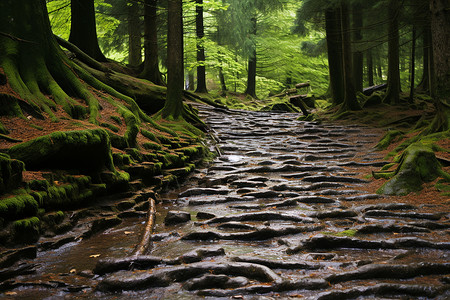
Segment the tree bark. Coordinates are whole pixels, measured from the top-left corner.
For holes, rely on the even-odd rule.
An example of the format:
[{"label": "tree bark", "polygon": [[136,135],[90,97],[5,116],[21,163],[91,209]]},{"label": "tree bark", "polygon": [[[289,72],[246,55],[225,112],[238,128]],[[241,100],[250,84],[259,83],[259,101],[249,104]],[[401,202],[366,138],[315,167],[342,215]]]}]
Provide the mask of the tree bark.
[{"label": "tree bark", "polygon": [[69,41],[93,58],[98,61],[105,62],[108,61],[101,51],[98,42],[96,30],[95,12],[94,5],[94,0],[71,0],[71,27]]},{"label": "tree bark", "polygon": [[145,54],[144,68],[143,72],[139,76],[148,80],[157,85],[165,85],[164,81],[163,81],[159,67],[158,43],[157,32],[157,21],[157,8],[158,0],[145,0],[144,5],[144,56]]},{"label": "tree bark", "polygon": [[366,56],[367,66],[367,70],[368,84],[369,86],[373,86],[374,84],[374,79],[373,64],[373,60],[372,51],[369,49],[367,52]]},{"label": "tree bark", "polygon": [[204,35],[203,7],[203,0],[196,0],[196,20],[197,50],[197,64],[198,62],[197,71],[197,85],[196,92],[201,93],[207,93],[206,80],[205,56],[205,51],[203,43]]},{"label": "tree bark", "polygon": [[[355,86],[356,91],[362,92],[363,86],[363,64],[364,58],[363,53],[359,50],[356,50],[353,54],[353,75]],[[352,8],[353,30],[353,41],[357,43],[361,41],[363,38],[361,31],[363,24],[363,20],[362,5],[355,4]],[[359,49],[360,44],[356,44],[356,48]]]},{"label": "tree bark", "polygon": [[421,81],[418,85],[417,89],[419,89],[425,92],[430,92],[430,68],[433,73],[433,66],[430,62],[432,58],[431,43],[431,26],[432,25],[428,24],[423,27],[422,31],[423,41],[423,72]]},{"label": "tree bark", "polygon": [[[256,93],[256,73],[257,61],[256,54],[257,56],[256,48],[256,44],[253,44],[253,48],[249,58],[248,59],[248,70],[247,87],[245,93],[246,94],[254,98],[257,98]],[[252,20],[253,28],[251,33],[252,35],[256,35],[257,31],[257,20],[255,16]]]},{"label": "tree bark", "polygon": [[142,61],[142,53],[141,32],[140,9],[139,2],[134,1],[130,1],[130,5],[128,7],[128,23],[129,45],[129,66],[136,67],[140,65]]},{"label": "tree bark", "polygon": [[340,13],[338,9],[327,9],[325,13],[325,18],[326,34],[329,71],[330,84],[334,105],[337,105],[343,102],[345,94],[344,89],[343,73],[342,50],[341,23]]},{"label": "tree bark", "polygon": [[167,56],[168,64],[167,97],[165,105],[162,111],[162,116],[165,118],[171,117],[175,119],[181,118],[183,115],[183,109],[184,109],[182,100],[183,94],[184,73],[183,46],[183,30],[182,7],[182,0],[168,0],[168,37]]},{"label": "tree bark", "polygon": [[341,15],[342,25],[341,27],[343,56],[344,74],[345,98],[340,111],[355,110],[360,110],[361,108],[357,100],[356,96],[356,92],[353,80],[352,67],[352,53],[351,48],[349,10],[347,4],[343,3],[341,5]]},{"label": "tree bark", "polygon": [[389,16],[388,30],[388,87],[386,95],[383,102],[396,105],[400,103],[400,97],[399,97],[401,89],[400,82],[399,57],[399,27],[398,22],[400,10],[399,4],[399,0],[389,0],[388,9],[388,18]]},{"label": "tree bark", "polygon": [[436,116],[430,126],[430,131],[433,132],[449,130],[450,118],[450,29],[450,11],[449,9],[450,5],[449,0],[430,0],[431,22],[432,42],[434,66],[434,76],[433,87],[436,111]]},{"label": "tree bark", "polygon": [[414,97],[415,77],[415,61],[416,41],[416,29],[415,25],[413,25],[412,32],[412,44],[411,48],[410,77],[410,89],[409,102],[412,103],[414,102]]}]

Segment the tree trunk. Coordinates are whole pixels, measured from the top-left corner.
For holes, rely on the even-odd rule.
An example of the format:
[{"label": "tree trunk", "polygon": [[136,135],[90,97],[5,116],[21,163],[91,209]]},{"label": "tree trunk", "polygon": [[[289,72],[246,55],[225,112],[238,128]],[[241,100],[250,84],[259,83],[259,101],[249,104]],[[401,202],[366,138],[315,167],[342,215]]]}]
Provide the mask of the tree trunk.
[{"label": "tree trunk", "polygon": [[[253,44],[253,47],[252,52],[249,58],[248,59],[248,70],[247,87],[245,93],[246,94],[254,98],[258,98],[256,96],[256,71],[257,61],[256,54],[257,56],[256,49],[256,44]],[[252,22],[253,28],[251,33],[252,35],[256,35],[257,31],[257,21],[256,17],[252,18]]]},{"label": "tree trunk", "polygon": [[415,61],[416,41],[416,29],[415,25],[413,25],[412,32],[412,44],[411,48],[410,77],[410,89],[409,102],[412,103],[414,102],[414,97],[415,77]]},{"label": "tree trunk", "polygon": [[203,9],[203,0],[196,0],[196,20],[197,50],[197,64],[198,62],[197,71],[197,85],[196,92],[201,93],[207,93],[206,81],[205,58],[205,51],[203,43],[204,35]]},{"label": "tree trunk", "polygon": [[140,7],[139,2],[134,1],[130,1],[130,5],[128,7],[128,23],[129,45],[129,66],[136,67],[140,65],[142,61],[142,55],[141,30],[140,11]]},{"label": "tree trunk", "polygon": [[418,85],[417,89],[419,89],[425,92],[431,91],[430,90],[430,67],[432,70],[433,66],[430,62],[431,56],[432,58],[431,43],[431,31],[430,24],[428,24],[423,27],[423,34],[422,32],[423,40],[423,72],[421,81]]},{"label": "tree trunk", "polygon": [[345,96],[343,76],[342,50],[341,23],[340,13],[338,9],[328,9],[325,13],[327,47],[330,83],[334,105],[337,105],[343,102]]},{"label": "tree trunk", "polygon": [[351,48],[349,11],[347,6],[344,2],[341,5],[341,17],[342,25],[341,27],[343,56],[344,74],[345,98],[340,111],[355,110],[360,110],[361,108],[357,100],[356,96],[356,92],[353,80],[352,71],[352,53]]},{"label": "tree trunk", "polygon": [[183,115],[183,109],[184,109],[182,100],[183,94],[184,73],[183,46],[183,30],[182,7],[182,0],[168,0],[168,34],[167,59],[168,61],[167,66],[168,70],[167,91],[167,97],[165,105],[162,111],[163,118],[171,117],[175,119],[181,118]]},{"label": "tree trunk", "polygon": [[195,89],[195,79],[194,72],[191,68],[188,72],[188,90],[190,91],[194,91]]},{"label": "tree trunk", "polygon": [[374,79],[373,64],[373,60],[372,51],[369,49],[367,52],[366,56],[367,66],[368,86],[373,86],[374,84]]},{"label": "tree trunk", "polygon": [[400,81],[399,58],[399,27],[398,22],[400,10],[399,4],[400,4],[398,0],[389,0],[388,11],[389,22],[388,27],[388,87],[386,95],[383,102],[393,104],[399,104],[400,100],[399,96],[401,88]]},{"label": "tree trunk", "polygon": [[71,27],[69,41],[93,58],[98,61],[106,62],[107,60],[101,51],[99,47],[96,30],[95,12],[94,5],[94,0],[71,0]]},{"label": "tree trunk", "polygon": [[144,55],[145,53],[144,69],[140,77],[149,80],[153,83],[157,85],[165,85],[160,72],[159,67],[158,43],[157,34],[157,6],[158,0],[145,0],[144,5]]},{"label": "tree trunk", "polygon": [[444,131],[449,130],[450,116],[450,29],[450,19],[449,0],[430,0],[431,20],[432,43],[434,66],[434,76],[433,87],[436,110],[436,116],[430,126],[431,132]]},{"label": "tree trunk", "polygon": [[[363,54],[360,50],[356,50],[353,54],[353,75],[355,86],[356,91],[362,92],[363,86],[363,63],[364,59]],[[352,9],[353,27],[353,41],[356,43],[358,49],[361,45],[357,43],[363,39],[362,33],[361,35],[361,30],[363,26],[363,21],[362,6],[355,4]]]},{"label": "tree trunk", "polygon": [[223,69],[220,65],[219,70],[219,78],[221,86],[221,89],[222,93],[225,93],[227,90],[225,78],[223,71]]}]

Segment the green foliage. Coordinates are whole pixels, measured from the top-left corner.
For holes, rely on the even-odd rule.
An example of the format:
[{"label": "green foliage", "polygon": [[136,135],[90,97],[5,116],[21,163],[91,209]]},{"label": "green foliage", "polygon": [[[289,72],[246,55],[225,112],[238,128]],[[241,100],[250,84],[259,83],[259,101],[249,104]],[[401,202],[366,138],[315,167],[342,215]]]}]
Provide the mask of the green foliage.
[{"label": "green foliage", "polygon": [[38,210],[38,204],[36,200],[30,195],[19,195],[8,198],[0,199],[0,218],[7,219],[17,219],[21,217],[32,216],[36,214]]}]

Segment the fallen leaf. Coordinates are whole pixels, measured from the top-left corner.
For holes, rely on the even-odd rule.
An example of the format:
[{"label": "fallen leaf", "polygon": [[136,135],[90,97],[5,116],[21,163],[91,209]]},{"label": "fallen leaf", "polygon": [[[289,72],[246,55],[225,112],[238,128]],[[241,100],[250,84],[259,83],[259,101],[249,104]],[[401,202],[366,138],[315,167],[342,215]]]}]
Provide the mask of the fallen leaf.
[{"label": "fallen leaf", "polygon": [[75,274],[77,270],[76,269],[72,269],[68,272],[71,274]]},{"label": "fallen leaf", "polygon": [[132,231],[125,231],[124,233],[127,235],[135,233]]},{"label": "fallen leaf", "polygon": [[102,254],[94,254],[89,256],[91,258],[96,258],[100,256]]}]

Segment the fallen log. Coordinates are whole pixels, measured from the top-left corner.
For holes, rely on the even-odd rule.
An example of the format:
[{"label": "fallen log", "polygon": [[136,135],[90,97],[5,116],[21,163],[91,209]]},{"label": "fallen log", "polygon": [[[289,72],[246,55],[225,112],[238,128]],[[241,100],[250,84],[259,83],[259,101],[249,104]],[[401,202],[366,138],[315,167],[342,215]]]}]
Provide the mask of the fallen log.
[{"label": "fallen log", "polygon": [[376,85],[368,87],[363,89],[363,94],[367,96],[369,96],[375,92],[377,91],[384,90],[387,88],[387,84],[379,84],[381,85]]}]

